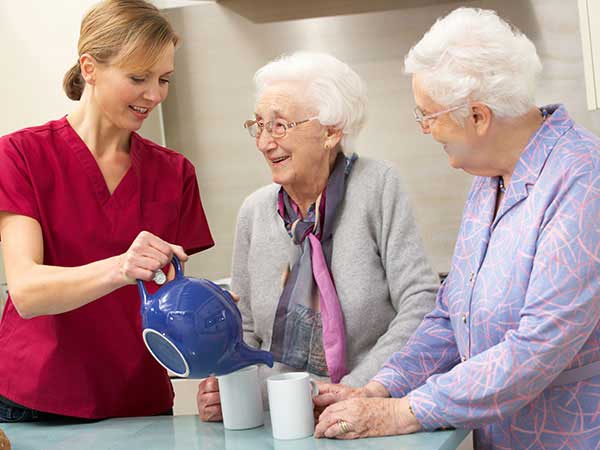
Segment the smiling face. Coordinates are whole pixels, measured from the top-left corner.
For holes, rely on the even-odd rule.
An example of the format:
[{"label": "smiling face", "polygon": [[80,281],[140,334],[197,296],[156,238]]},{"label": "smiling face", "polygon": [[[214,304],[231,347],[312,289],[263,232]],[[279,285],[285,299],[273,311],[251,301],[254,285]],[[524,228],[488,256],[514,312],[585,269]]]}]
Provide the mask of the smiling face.
[{"label": "smiling face", "polygon": [[[273,182],[281,184],[293,198],[292,192],[302,192],[311,191],[316,186],[322,189],[329,175],[331,162],[336,153],[335,147],[339,141],[341,136],[325,127],[316,120],[312,120],[289,129],[283,138],[275,139],[266,129],[256,136],[256,145],[263,154],[271,170]],[[258,122],[263,123],[278,119],[282,119],[288,122],[301,121],[317,115],[317,111],[304,100],[306,96],[298,83],[282,82],[267,87],[263,92],[256,105],[255,115]]]},{"label": "smiling face", "polygon": [[[145,71],[131,71],[125,68],[109,64],[95,64],[93,71],[93,99],[103,117],[116,127],[123,130],[132,131],[138,130],[151,111],[167,97],[170,77],[174,69],[174,45],[168,44],[154,65]],[[82,62],[82,67],[85,68],[86,62]]]},{"label": "smiling face", "polygon": [[[485,104],[478,102],[470,102],[464,107],[469,109],[469,114],[465,119],[463,125],[458,124],[449,113],[442,114],[426,122],[422,128],[423,133],[429,134],[438,142],[442,144],[445,152],[447,153],[450,165],[454,168],[459,168],[473,175],[484,176],[491,176],[498,173],[497,166],[498,153],[494,143],[500,138],[492,122],[492,112]],[[448,107],[437,103],[426,93],[421,83],[420,75],[413,75],[413,93],[416,104],[426,116],[431,114],[448,109]]]}]

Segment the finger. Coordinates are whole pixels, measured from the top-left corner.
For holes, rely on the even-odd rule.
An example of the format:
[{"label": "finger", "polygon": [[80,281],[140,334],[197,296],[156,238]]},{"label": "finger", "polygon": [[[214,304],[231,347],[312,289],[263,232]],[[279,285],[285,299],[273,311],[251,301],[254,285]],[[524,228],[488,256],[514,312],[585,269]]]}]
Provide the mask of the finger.
[{"label": "finger", "polygon": [[220,401],[220,397],[219,393],[216,393],[213,392],[209,393],[201,394],[200,403],[204,408],[215,406],[220,406],[221,402]]},{"label": "finger", "polygon": [[232,291],[227,290],[229,291],[228,292],[231,296],[235,303],[239,302],[240,298],[237,294]]},{"label": "finger", "polygon": [[160,268],[157,261],[146,257],[136,257],[134,258],[127,258],[122,267],[122,272],[126,277],[148,281],[152,280],[156,271]]},{"label": "finger", "polygon": [[144,256],[155,260],[159,263],[159,268],[166,266],[169,262],[171,258],[171,253],[161,251],[148,243],[140,242],[132,244],[130,254],[137,256]]},{"label": "finger", "polygon": [[206,392],[219,392],[219,386],[217,378],[213,376],[211,376],[206,379]]},{"label": "finger", "polygon": [[182,262],[188,261],[189,257],[181,246],[172,244],[168,244],[170,247],[170,251],[174,254],[179,258],[181,262]]},{"label": "finger", "polygon": [[218,392],[219,390],[218,382],[216,378],[211,376],[209,376],[201,381],[199,384],[199,393],[203,393],[201,394],[212,392]]},{"label": "finger", "polygon": [[329,438],[336,438],[338,435],[343,434],[340,428],[338,423],[336,422],[328,427],[324,432],[324,437]]},{"label": "finger", "polygon": [[135,240],[145,247],[150,247],[167,256],[169,261],[173,253],[173,249],[171,245],[157,236],[147,231],[142,231]]},{"label": "finger", "polygon": [[319,390],[319,393],[327,393],[339,389],[336,385],[322,381],[314,380]]},{"label": "finger", "polygon": [[320,394],[314,397],[313,398],[313,402],[316,406],[325,407],[335,403],[338,401],[338,396],[332,393],[328,393],[322,394],[320,392]]},{"label": "finger", "polygon": [[149,270],[138,268],[128,270],[124,270],[121,272],[124,278],[127,282],[131,284],[135,284],[137,279],[144,281],[152,281],[154,276],[154,272]]},{"label": "finger", "polygon": [[220,405],[218,406],[214,406],[205,408],[201,411],[199,411],[199,416],[202,421],[209,422],[213,422],[222,421],[222,411]]},{"label": "finger", "polygon": [[321,437],[325,435],[326,430],[335,425],[337,425],[338,419],[339,421],[339,416],[335,416],[327,413],[324,413],[319,416],[318,424],[315,430],[315,436],[321,436]]},{"label": "finger", "polygon": [[339,434],[335,437],[336,439],[345,440],[349,440],[356,439],[361,437],[361,435],[353,431],[349,431],[351,432]]}]

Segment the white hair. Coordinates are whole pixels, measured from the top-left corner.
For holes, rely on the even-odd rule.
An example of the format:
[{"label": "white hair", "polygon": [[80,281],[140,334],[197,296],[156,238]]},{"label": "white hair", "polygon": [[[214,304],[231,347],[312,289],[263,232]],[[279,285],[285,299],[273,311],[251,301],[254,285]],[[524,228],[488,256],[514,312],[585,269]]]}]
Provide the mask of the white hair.
[{"label": "white hair", "polygon": [[[534,104],[534,97],[537,78],[541,72],[542,66],[534,45],[526,36],[499,17],[495,11],[462,7],[439,19],[415,46],[410,51],[405,59],[405,73],[419,75],[419,80],[425,92],[437,103],[446,107],[459,106],[464,103],[477,101],[486,104],[496,116],[508,118],[524,115]],[[468,112],[464,108],[452,114],[462,124]]]},{"label": "white hair", "polygon": [[270,62],[261,68],[255,73],[254,78],[257,100],[261,96],[266,88],[270,85],[282,82],[299,82],[304,85],[306,98],[310,105],[316,109],[319,122],[324,125],[334,127],[342,131],[341,148],[346,149],[352,149],[353,142],[361,130],[366,120],[367,98],[366,89],[362,80],[349,66],[329,54],[302,51],[288,55],[284,55]]}]

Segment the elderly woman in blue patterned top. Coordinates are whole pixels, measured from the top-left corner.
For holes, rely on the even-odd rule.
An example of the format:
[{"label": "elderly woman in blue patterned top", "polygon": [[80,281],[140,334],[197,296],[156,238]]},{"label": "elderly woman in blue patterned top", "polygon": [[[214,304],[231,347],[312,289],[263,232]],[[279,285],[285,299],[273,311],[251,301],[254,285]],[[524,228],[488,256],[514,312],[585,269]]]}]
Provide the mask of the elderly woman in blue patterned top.
[{"label": "elderly woman in blue patterned top", "polygon": [[461,8],[436,23],[406,57],[406,70],[413,75],[413,90],[422,131],[442,143],[452,165],[476,176],[465,207],[450,273],[439,293],[436,306],[402,350],[392,356],[370,383],[359,389],[340,386],[321,386],[320,406],[338,400],[321,414],[316,436],[348,438],[406,433],[449,426],[473,429],[477,449],[599,449],[600,437],[600,232],[600,139],[573,122],[563,105],[535,107],[532,90],[541,67],[534,44],[491,11]]}]

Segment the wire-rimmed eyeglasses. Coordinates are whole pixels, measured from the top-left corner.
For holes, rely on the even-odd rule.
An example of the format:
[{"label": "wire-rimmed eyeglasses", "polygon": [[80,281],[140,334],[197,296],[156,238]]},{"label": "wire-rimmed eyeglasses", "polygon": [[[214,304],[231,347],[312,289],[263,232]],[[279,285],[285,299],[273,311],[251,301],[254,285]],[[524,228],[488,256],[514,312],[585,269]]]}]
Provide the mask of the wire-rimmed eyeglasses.
[{"label": "wire-rimmed eyeglasses", "polygon": [[243,125],[248,131],[251,137],[256,137],[260,135],[265,128],[273,138],[279,139],[285,137],[288,130],[318,118],[317,116],[298,121],[290,122],[280,118],[265,122],[259,119],[250,120],[246,120]]},{"label": "wire-rimmed eyeglasses", "polygon": [[461,105],[452,107],[447,109],[430,114],[424,114],[422,110],[418,106],[414,108],[414,113],[415,121],[423,128],[428,127],[428,122],[433,119],[445,114],[449,113],[464,107],[468,105],[467,103]]}]

